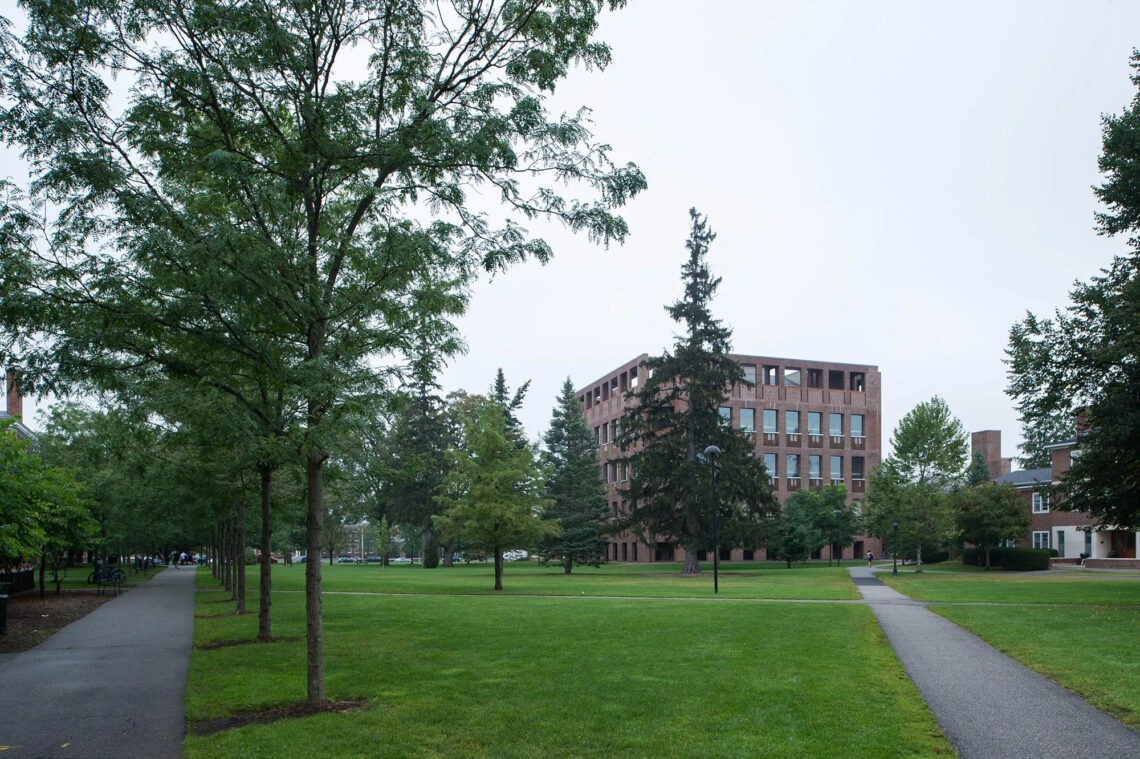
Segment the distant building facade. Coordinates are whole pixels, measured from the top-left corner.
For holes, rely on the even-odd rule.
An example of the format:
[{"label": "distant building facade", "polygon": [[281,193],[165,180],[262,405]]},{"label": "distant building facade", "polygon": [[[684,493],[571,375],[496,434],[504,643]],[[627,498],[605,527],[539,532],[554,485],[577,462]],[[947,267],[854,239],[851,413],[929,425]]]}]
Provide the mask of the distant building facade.
[{"label": "distant building facade", "polygon": [[1008,466],[995,469],[990,461],[1012,461],[1000,457],[1000,431],[990,430],[972,434],[972,442],[975,451],[982,451],[996,483],[1011,485],[1019,492],[1030,515],[1030,527],[1027,535],[1017,542],[1017,546],[1057,550],[1058,559],[1072,560],[1093,559],[1138,559],[1137,548],[1140,532],[1098,528],[1094,519],[1082,512],[1060,510],[1050,499],[1049,487],[1058,483],[1071,466],[1073,458],[1079,452],[1079,436],[1046,445],[1051,455],[1050,467],[1011,471]]},{"label": "distant building facade", "polygon": [[[868,475],[879,465],[881,453],[881,374],[876,366],[732,354],[754,386],[734,385],[720,410],[728,423],[748,434],[773,480],[775,494],[780,503],[798,489],[820,489],[829,484],[843,484],[851,501],[862,500]],[[647,379],[644,363],[648,354],[642,354],[576,392],[588,422],[598,442],[598,462],[607,488],[607,498],[615,518],[627,512],[626,493],[630,472],[619,459],[615,431],[627,407],[625,395]],[[668,536],[642,536],[627,533],[611,536],[607,559],[614,561],[647,562],[684,560],[684,551]],[[882,555],[881,541],[858,535],[854,544],[841,553],[842,558],[863,557],[867,551]],[[763,547],[737,547],[724,551],[721,557],[731,560],[766,559]]]}]

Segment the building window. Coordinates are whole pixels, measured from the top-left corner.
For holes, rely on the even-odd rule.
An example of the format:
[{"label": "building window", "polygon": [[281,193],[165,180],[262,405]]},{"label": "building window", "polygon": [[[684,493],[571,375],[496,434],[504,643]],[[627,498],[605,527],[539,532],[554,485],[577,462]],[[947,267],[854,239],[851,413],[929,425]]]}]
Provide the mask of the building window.
[{"label": "building window", "polygon": [[841,482],[843,478],[843,456],[832,455],[830,458],[830,477],[833,483]]},{"label": "building window", "polygon": [[1065,557],[1065,533],[1058,529],[1056,537],[1056,548],[1060,557]]},{"label": "building window", "polygon": [[718,412],[719,420],[722,426],[731,426],[732,416],[732,411],[730,407],[719,407]]},{"label": "building window", "polygon": [[800,434],[800,413],[797,411],[785,411],[785,430],[787,434]]},{"label": "building window", "polygon": [[774,481],[777,479],[777,456],[773,453],[766,453],[764,456],[764,461],[765,467],[770,478]]},{"label": "building window", "polygon": [[844,372],[841,370],[828,370],[828,386],[830,390],[844,390]]},{"label": "building window", "polygon": [[799,462],[800,458],[799,454],[788,454],[786,457],[786,477],[791,478],[800,478],[800,466]]},{"label": "building window", "polygon": [[621,466],[622,468],[622,482],[628,481],[629,477],[629,466],[628,462],[622,462]]},{"label": "building window", "polygon": [[821,369],[809,369],[807,372],[808,387],[813,388],[823,388],[823,374]]},{"label": "building window", "polygon": [[849,386],[851,391],[865,391],[865,374],[861,372],[852,372],[850,375],[850,382]]},{"label": "building window", "polygon": [[637,367],[632,367],[629,371],[629,387],[632,389],[638,387],[638,378]]},{"label": "building window", "polygon": [[809,455],[809,478],[817,480],[821,478],[821,455]]},{"label": "building window", "polygon": [[764,409],[762,417],[763,425],[763,432],[766,434],[777,434],[777,411],[774,409]]},{"label": "building window", "polygon": [[864,437],[864,415],[860,414],[850,414],[850,428],[851,436],[857,440]]},{"label": "building window", "polygon": [[1032,547],[1038,549],[1049,549],[1049,537],[1050,533],[1047,531],[1036,531],[1032,533]]},{"label": "building window", "polygon": [[607,447],[609,443],[609,423],[608,422],[601,424],[601,443],[603,448]]},{"label": "building window", "polygon": [[747,434],[753,434],[755,431],[755,410],[751,408],[741,408],[739,411],[740,425],[740,429]]},{"label": "building window", "polygon": [[860,456],[853,456],[851,460],[851,476],[853,480],[863,480],[865,476],[864,457]]},{"label": "building window", "polygon": [[751,364],[744,364],[740,366],[743,370],[744,378],[748,383],[755,384],[756,380],[756,366]]},{"label": "building window", "polygon": [[1088,556],[1092,556],[1092,550],[1093,546],[1091,529],[1084,532],[1084,553],[1088,555]]},{"label": "building window", "polygon": [[831,413],[829,416],[829,434],[833,437],[843,437],[843,415],[840,413]]},{"label": "building window", "polygon": [[808,428],[807,433],[810,435],[821,435],[821,412],[808,412]]},{"label": "building window", "polygon": [[774,366],[763,366],[763,384],[768,385],[777,385],[777,377],[778,367]]},{"label": "building window", "polygon": [[798,368],[785,368],[784,375],[784,384],[789,387],[797,387],[801,386],[801,370]]},{"label": "building window", "polygon": [[1049,504],[1049,498],[1048,493],[1034,492],[1032,495],[1032,513],[1038,514],[1049,513],[1050,509]]}]

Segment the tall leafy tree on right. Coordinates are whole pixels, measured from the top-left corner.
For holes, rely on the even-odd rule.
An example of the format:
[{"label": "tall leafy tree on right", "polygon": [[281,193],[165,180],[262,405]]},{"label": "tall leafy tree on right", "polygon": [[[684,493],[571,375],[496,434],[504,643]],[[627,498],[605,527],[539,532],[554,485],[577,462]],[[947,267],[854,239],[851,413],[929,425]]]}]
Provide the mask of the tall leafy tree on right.
[{"label": "tall leafy tree on right", "polygon": [[[1111,265],[1087,283],[1076,282],[1070,305],[1044,320],[1031,313],[1011,328],[1007,357],[1010,393],[1027,427],[1041,419],[1074,418],[1082,409],[1085,417],[1078,447],[1080,453],[1053,489],[1064,508],[1088,513],[1101,525],[1133,530],[1140,527],[1140,235],[1140,93],[1123,113],[1103,117],[1103,150],[1098,164],[1106,180],[1095,192],[1106,208],[1097,217],[1099,233],[1109,235],[1127,234],[1130,253],[1115,258]],[[1140,89],[1140,50],[1132,54],[1133,82]]]},{"label": "tall leafy tree on right", "polygon": [[916,558],[917,571],[922,571],[922,552],[945,544],[951,535],[954,515],[950,497],[953,490],[963,479],[968,459],[966,434],[959,420],[955,418],[944,400],[936,396],[929,401],[920,403],[901,419],[891,438],[893,453],[872,473],[865,502],[865,523],[869,532],[893,541],[897,531],[898,542],[891,550]]},{"label": "tall leafy tree on right", "polygon": [[702,454],[708,445],[718,446],[718,516],[721,545],[753,546],[760,544],[776,506],[769,477],[762,462],[753,455],[753,444],[746,434],[726,423],[720,412],[732,384],[746,384],[742,367],[729,356],[731,329],[712,317],[709,305],[721,279],[713,277],[705,259],[715,235],[695,209],[690,210],[692,229],[686,244],[690,259],[682,266],[683,297],[665,310],[685,329],[676,339],[673,352],[646,359],[647,376],[641,387],[631,393],[633,402],[621,420],[619,443],[633,465],[628,494],[630,509],[625,525],[642,534],[667,536],[677,541],[685,550],[684,574],[699,574],[698,552],[714,548],[710,466]]}]

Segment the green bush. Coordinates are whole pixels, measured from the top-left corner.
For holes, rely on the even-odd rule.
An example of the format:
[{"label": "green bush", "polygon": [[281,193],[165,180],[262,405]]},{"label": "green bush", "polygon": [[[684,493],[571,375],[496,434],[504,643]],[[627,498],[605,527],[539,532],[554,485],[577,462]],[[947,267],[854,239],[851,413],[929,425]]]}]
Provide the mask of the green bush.
[{"label": "green bush", "polygon": [[[1000,567],[1008,571],[1034,571],[1048,569],[1050,556],[1057,553],[1048,549],[1016,548],[992,548],[990,552],[990,563],[992,567]],[[984,566],[984,553],[973,548],[963,550],[962,563],[973,565]]]},{"label": "green bush", "polygon": [[949,558],[949,552],[944,550],[924,552],[923,557],[923,564],[935,564],[943,562]]}]

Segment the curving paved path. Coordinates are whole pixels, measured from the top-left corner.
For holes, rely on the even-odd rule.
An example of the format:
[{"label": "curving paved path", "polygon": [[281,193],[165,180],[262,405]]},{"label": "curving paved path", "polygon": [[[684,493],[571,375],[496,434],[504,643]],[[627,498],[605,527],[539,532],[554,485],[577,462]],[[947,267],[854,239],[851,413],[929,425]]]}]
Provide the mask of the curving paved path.
[{"label": "curving paved path", "polygon": [[923,604],[896,592],[874,577],[869,567],[849,568],[850,574],[878,620],[906,671],[922,694],[961,759],[1107,759],[1113,757],[1140,757],[1140,734],[1104,712],[1094,709],[1073,693],[1012,660],[977,637],[925,608]]},{"label": "curving paved path", "polygon": [[0,656],[0,753],[7,759],[29,759],[33,757],[103,757],[161,759],[180,757],[185,728],[184,692],[192,645],[195,568],[176,569],[169,568],[73,623],[30,651]]}]

